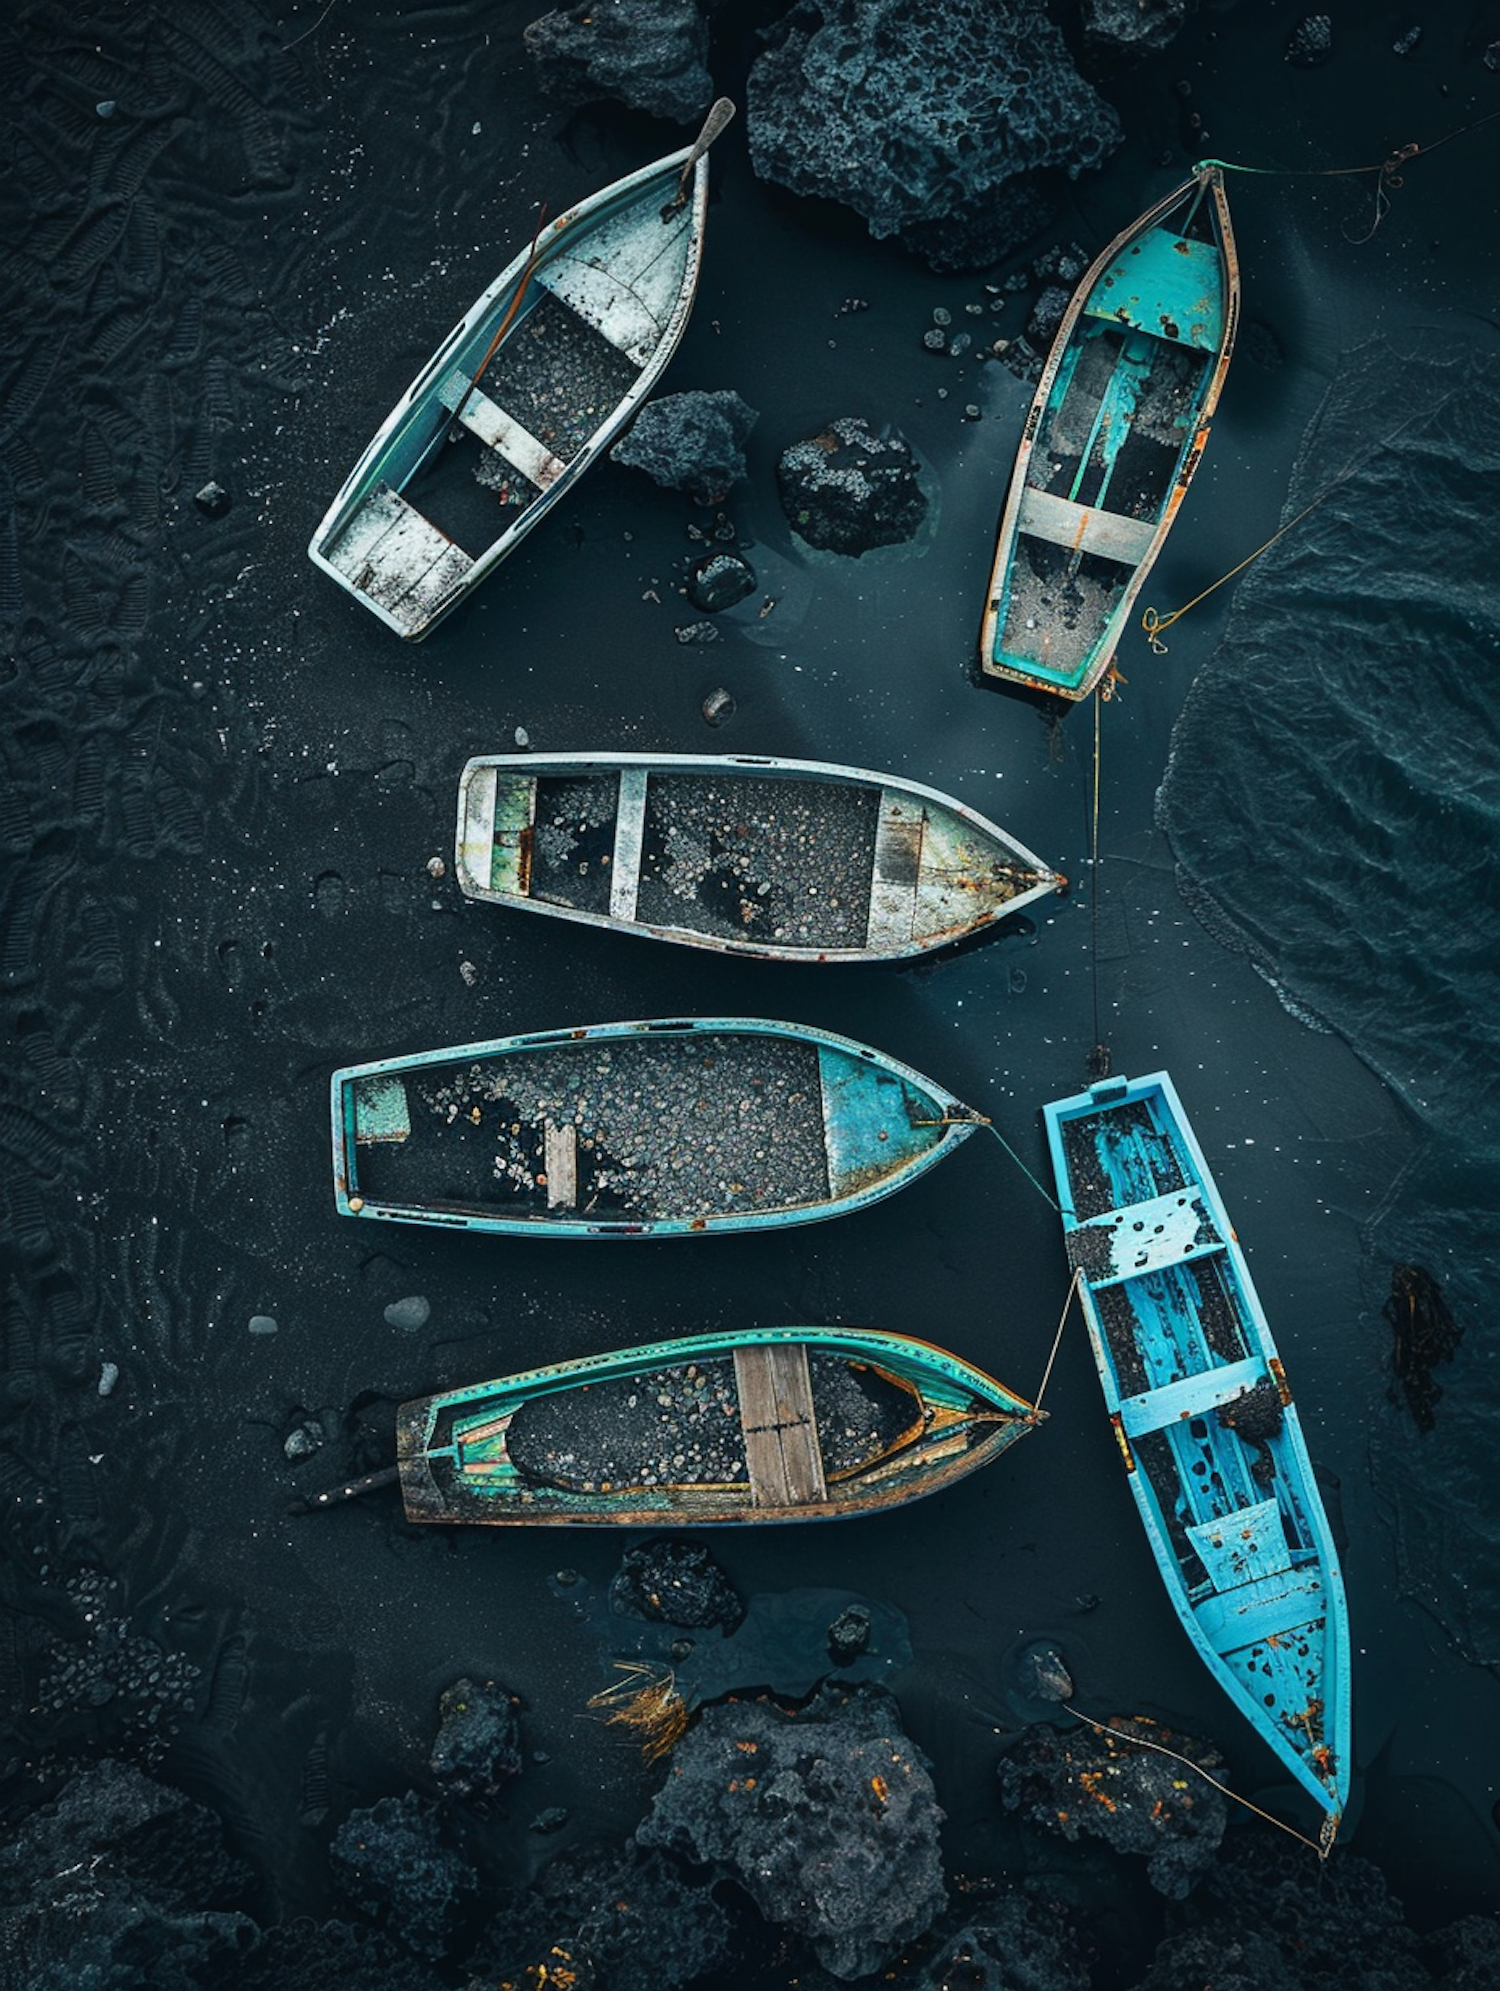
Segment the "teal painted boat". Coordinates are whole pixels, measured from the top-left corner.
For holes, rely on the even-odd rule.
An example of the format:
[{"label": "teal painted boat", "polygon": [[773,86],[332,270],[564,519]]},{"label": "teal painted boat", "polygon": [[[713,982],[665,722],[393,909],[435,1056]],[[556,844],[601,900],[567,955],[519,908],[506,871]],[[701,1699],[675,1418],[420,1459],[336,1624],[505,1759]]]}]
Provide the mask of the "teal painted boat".
[{"label": "teal painted boat", "polygon": [[1043,1109],[1070,1259],[1079,1274],[1085,1314],[1107,1405],[1146,1531],[1174,1606],[1201,1656],[1229,1697],[1324,1812],[1326,1847],[1346,1806],[1350,1769],[1350,1638],[1339,1561],[1285,1373],[1228,1215],[1166,1073],[1137,1080],[1113,1079]]},{"label": "teal painted boat", "polygon": [[345,1068],[334,1073],[331,1085],[335,1196],[341,1214],[516,1235],[571,1237],[658,1237],[760,1229],[812,1221],[863,1208],[917,1178],[984,1119],[913,1069],[852,1040],[811,1028],[751,1019],[688,1018],[616,1023],[540,1033]]},{"label": "teal painted boat", "polygon": [[787,961],[875,961],[909,957],[965,939],[1067,884],[1004,830],[954,799],[914,781],[828,763],[762,757],[567,753],[470,759],[459,785],[455,873],[469,898],[700,947]]},{"label": "teal painted boat", "polygon": [[1231,356],[1239,313],[1239,271],[1221,170],[1208,162],[1117,237],[1084,275],[1056,334],[1026,422],[1003,513],[980,641],[983,672],[1076,701],[1090,695],[1109,668],[1138,593],[1170,529],[1200,460]]},{"label": "teal painted boat", "polygon": [[[553,1365],[410,1402],[397,1415],[397,1465],[408,1519],[421,1522],[648,1526],[827,1519],[883,1511],[945,1487],[996,1458],[1043,1420],[1043,1414],[982,1371],[923,1341],[877,1329],[780,1327],[742,1332],[707,1333]],[[313,1505],[343,1497],[339,1488]]]},{"label": "teal painted boat", "polygon": [[448,334],[378,430],[326,513],[309,545],[310,560],[389,628],[410,641],[423,639],[497,567],[619,435],[657,383],[685,331],[696,288],[707,207],[707,146],[733,115],[733,105],[719,100],[695,146],[675,152],[599,191],[542,228]]}]

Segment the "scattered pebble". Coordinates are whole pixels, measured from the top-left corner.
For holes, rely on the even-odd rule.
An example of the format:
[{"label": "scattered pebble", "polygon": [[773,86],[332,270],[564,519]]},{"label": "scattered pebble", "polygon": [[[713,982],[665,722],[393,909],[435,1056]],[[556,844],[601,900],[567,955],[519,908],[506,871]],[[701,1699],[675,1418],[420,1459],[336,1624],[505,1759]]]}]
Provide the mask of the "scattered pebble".
[{"label": "scattered pebble", "polygon": [[446,866],[442,857],[435,855],[427,860],[426,868],[428,875],[435,880],[443,878],[446,873]]},{"label": "scattered pebble", "polygon": [[252,1335],[263,1336],[272,1336],[278,1333],[278,1323],[274,1317],[262,1314],[253,1315],[248,1324],[248,1330]]},{"label": "scattered pebble", "polygon": [[465,985],[469,987],[475,986],[479,979],[479,972],[475,964],[466,959],[460,962],[458,972]]},{"label": "scattered pebble", "polygon": [[195,493],[194,502],[205,515],[216,519],[225,515],[231,507],[231,500],[227,491],[217,481],[211,480]]},{"label": "scattered pebble", "polygon": [[[515,746],[521,750],[528,750],[531,743],[528,730],[523,726],[518,725],[514,730],[513,738]],[[628,539],[632,536],[628,533],[624,536]]]},{"label": "scattered pebble", "polygon": [[726,688],[718,687],[707,695],[702,704],[702,715],[708,724],[715,727],[725,724],[733,717],[736,710],[736,701]]},{"label": "scattered pebble", "polygon": [[430,1316],[431,1308],[428,1299],[422,1295],[412,1295],[391,1303],[384,1310],[384,1320],[392,1327],[405,1332],[415,1332],[425,1326]]},{"label": "scattered pebble", "polygon": [[98,1386],[98,1394],[102,1397],[108,1397],[115,1388],[120,1372],[118,1364],[111,1361],[103,1361]]}]

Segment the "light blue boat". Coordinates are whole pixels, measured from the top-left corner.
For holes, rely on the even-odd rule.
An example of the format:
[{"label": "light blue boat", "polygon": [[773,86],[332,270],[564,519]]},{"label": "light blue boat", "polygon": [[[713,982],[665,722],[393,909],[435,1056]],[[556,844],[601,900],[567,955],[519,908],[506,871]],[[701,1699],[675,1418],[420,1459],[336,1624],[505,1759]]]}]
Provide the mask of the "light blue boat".
[{"label": "light blue boat", "polygon": [[822,1030],[754,1019],[692,1018],[615,1023],[539,1033],[344,1068],[333,1074],[331,1092],[335,1195],[341,1214],[517,1235],[584,1237],[657,1237],[759,1229],[812,1221],[863,1208],[915,1179],[984,1121],[982,1117],[917,1072],[869,1047]]},{"label": "light blue boat", "polygon": [[1137,596],[1174,520],[1205,446],[1233,349],[1239,311],[1239,273],[1221,168],[1210,160],[1117,237],[1086,272],[1060,323],[1023,431],[999,532],[981,637],[983,672],[1072,700],[1088,697],[1108,670]]},{"label": "light blue boat", "polygon": [[1146,1530],[1174,1605],[1206,1664],[1232,1700],[1323,1810],[1325,1850],[1345,1808],[1349,1781],[1350,1643],[1342,1574],[1290,1390],[1235,1234],[1167,1074],[1111,1079],[1043,1109],[1066,1235],[1107,1405]]}]

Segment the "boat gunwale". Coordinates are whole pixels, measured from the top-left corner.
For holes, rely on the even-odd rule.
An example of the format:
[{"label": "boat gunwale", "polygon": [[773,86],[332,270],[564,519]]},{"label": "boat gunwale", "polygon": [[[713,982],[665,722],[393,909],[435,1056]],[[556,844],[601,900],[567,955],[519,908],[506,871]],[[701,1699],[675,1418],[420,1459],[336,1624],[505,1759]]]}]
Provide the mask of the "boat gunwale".
[{"label": "boat gunwale", "polygon": [[[397,1412],[398,1455],[404,1504],[410,1521],[505,1526],[722,1526],[846,1518],[893,1509],[938,1491],[986,1465],[1046,1419],[1044,1414],[984,1371],[924,1339],[878,1328],[788,1326],[745,1330],[717,1330],[559,1363],[410,1401]],[[428,1445],[442,1411],[503,1392],[515,1404],[495,1414],[506,1417],[531,1398],[640,1373],[653,1363],[666,1368],[733,1353],[736,1346],[791,1344],[885,1366],[918,1391],[924,1381],[966,1391],[991,1412],[995,1429],[982,1433],[967,1451],[911,1467],[921,1480],[860,1488],[858,1480],[841,1480],[842,1498],[802,1506],[766,1507],[728,1497],[749,1491],[737,1485],[705,1487],[701,1503],[692,1500],[692,1489],[666,1489],[658,1499],[632,1507],[593,1511],[552,1511],[529,1503],[523,1511],[454,1513],[437,1486]],[[883,1454],[868,1465],[888,1472],[898,1460]],[[727,1511],[708,1513],[701,1510],[717,1503]],[[410,1481],[415,1504],[406,1501]]]},{"label": "boat gunwale", "polygon": [[[1127,1461],[1127,1477],[1166,1591],[1199,1656],[1226,1695],[1305,1789],[1336,1822],[1346,1805],[1350,1776],[1350,1709],[1351,1641],[1341,1563],[1316,1478],[1296,1402],[1285,1384],[1279,1353],[1220,1192],[1168,1073],[1164,1070],[1133,1080],[1107,1078],[1085,1092],[1042,1106],[1065,1236],[1098,1220],[1078,1218],[1062,1138],[1065,1123],[1153,1099],[1162,1103],[1194,1178],[1191,1183],[1219,1231],[1243,1326],[1282,1392],[1284,1444],[1298,1476],[1295,1490],[1312,1536],[1311,1550],[1291,1572],[1315,1570],[1322,1585],[1325,1665],[1322,1672],[1325,1735],[1330,1739],[1335,1765],[1332,1787],[1320,1779],[1273,1718],[1282,1711],[1260,1706],[1206,1634],[1144,1465],[1130,1457],[1120,1423],[1122,1401],[1095,1296],[1086,1272],[1078,1280],[1084,1316],[1107,1410]],[[1147,1271],[1117,1281],[1123,1287],[1152,1275]],[[1234,1365],[1221,1359],[1203,1373]],[[1174,1455],[1173,1475],[1182,1476]]]},{"label": "boat gunwale", "polygon": [[[763,1018],[646,1018],[523,1034],[338,1067],[330,1077],[335,1206],[339,1215],[361,1219],[413,1222],[494,1235],[576,1239],[656,1238],[728,1234],[822,1221],[861,1210],[908,1186],[983,1124],[981,1116],[943,1086],[885,1052],[825,1029]],[[939,1134],[931,1146],[873,1184],[816,1202],[764,1210],[656,1219],[570,1220],[551,1213],[527,1217],[490,1217],[442,1207],[374,1204],[362,1197],[351,1162],[356,1148],[351,1123],[353,1085],[357,1080],[387,1073],[409,1074],[436,1065],[499,1057],[512,1053],[660,1035],[678,1037],[717,1034],[777,1036],[828,1048],[861,1065],[872,1066],[895,1077],[932,1102]]]},{"label": "boat gunwale", "polygon": [[[680,343],[696,295],[707,210],[709,164],[706,151],[695,162],[688,236],[679,291],[659,342],[623,397],[611,406],[602,421],[552,484],[527,503],[503,533],[477,556],[448,596],[415,629],[407,629],[382,604],[352,585],[328,554],[380,481],[379,466],[406,418],[435,398],[457,351],[497,316],[529,268],[544,268],[567,232],[608,219],[606,210],[645,194],[652,180],[669,181],[690,160],[692,147],[683,147],[582,198],[542,230],[535,243],[520,251],[445,335],[380,425],[330,503],[307,547],[309,560],[405,641],[420,642],[491,573],[614,439],[653,390]],[[446,414],[412,470],[395,489],[399,492],[409,485],[448,426]]]},{"label": "boat gunwale", "polygon": [[[700,947],[719,953],[808,964],[871,962],[915,958],[951,946],[1048,896],[1066,891],[1067,880],[1009,832],[956,797],[911,778],[835,763],[779,756],[658,754],[638,752],[600,754],[584,750],[548,754],[522,753],[470,757],[460,775],[455,838],[455,874],[461,893],[470,900],[537,912],[620,933]],[[971,828],[995,841],[1037,874],[1037,882],[995,911],[940,935],[889,947],[825,948],[773,946],[575,907],[564,906],[479,884],[463,857],[469,791],[476,773],[490,768],[509,773],[615,773],[631,767],[673,775],[701,774],[706,777],[764,774],[824,782],[828,785],[893,789],[947,810]]]},{"label": "boat gunwale", "polygon": [[[1205,160],[1181,183],[1119,233],[1097,257],[1079,281],[1056,332],[1028,411],[1007,491],[987,590],[979,647],[983,674],[1076,702],[1089,696],[1108,670],[1129,615],[1180,508],[1205,447],[1237,337],[1241,290],[1238,257],[1220,165]],[[1196,189],[1212,193],[1218,230],[1217,246],[1224,278],[1224,327],[1215,362],[1196,408],[1194,436],[1179,466],[1152,538],[1084,665],[1070,683],[1038,666],[1030,669],[998,661],[995,654],[1010,569],[1016,555],[1019,517],[1034,445],[1063,361],[1072,344],[1090,296],[1112,261],[1141,236],[1160,225]]]}]

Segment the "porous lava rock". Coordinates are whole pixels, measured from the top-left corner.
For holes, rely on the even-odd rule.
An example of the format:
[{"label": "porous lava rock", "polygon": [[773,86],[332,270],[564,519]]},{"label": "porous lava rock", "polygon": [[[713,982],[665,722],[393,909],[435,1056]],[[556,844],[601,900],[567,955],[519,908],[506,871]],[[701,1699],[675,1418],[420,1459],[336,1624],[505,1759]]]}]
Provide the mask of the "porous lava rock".
[{"label": "porous lava rock", "polygon": [[918,531],[927,508],[916,455],[904,437],[889,427],[878,430],[859,417],[839,417],[815,436],[788,447],[777,464],[777,485],[783,508],[796,533],[814,547],[855,556],[879,547],[906,542]]},{"label": "porous lava rock", "polygon": [[911,1981],[910,1991],[1089,1991],[1091,1979],[1084,1948],[1062,1903],[1036,1900],[1017,1890],[1007,1890],[988,1902],[935,1949],[920,1976]]},{"label": "porous lava rock", "polygon": [[1321,1865],[1308,1849],[1267,1827],[1253,1825],[1233,1835],[1184,1909],[1177,1911],[1175,1931],[1162,1944],[1136,1991],[1236,1991],[1332,1991],[1424,1991],[1452,1980],[1432,1977],[1419,1959],[1419,1942],[1376,1866],[1339,1849]]},{"label": "porous lava rock", "polygon": [[410,1792],[399,1798],[387,1797],[368,1809],[354,1811],[336,1833],[330,1849],[330,1865],[335,1882],[350,1902],[419,1955],[437,1959],[446,1953],[467,1896],[476,1883],[470,1861],[448,1841],[439,1807]]},{"label": "porous lava rock", "polygon": [[614,100],[659,117],[684,123],[705,110],[714,93],[706,62],[709,39],[707,9],[694,0],[586,0],[584,4],[554,10],[527,25],[523,41],[534,63],[538,85],[546,93],[570,104]]},{"label": "porous lava rock", "polygon": [[941,1821],[928,1761],[904,1733],[896,1700],[885,1690],[865,1682],[851,1688],[826,1682],[806,1704],[790,1707],[767,1695],[726,1700],[703,1708],[672,1754],[670,1774],[635,1836],[642,1847],[657,1847],[736,1880],[770,1923],[805,1940],[823,1967],[840,1979],[864,1977],[929,1928],[946,1903],[938,1838]]},{"label": "porous lava rock", "polygon": [[801,0],[768,34],[770,45],[749,71],[746,93],[750,155],[756,175],[798,193],[837,200],[859,212],[876,239],[896,238],[939,270],[970,269],[998,261],[1042,225],[1052,207],[1041,175],[1055,168],[1073,178],[1106,160],[1123,137],[1119,117],[1081,76],[1040,0],[948,0],[939,8],[923,0]]},{"label": "porous lava rock", "polygon": [[675,1859],[630,1845],[570,1848],[547,1865],[530,1888],[513,1898],[488,1924],[467,1966],[478,1984],[529,1986],[565,1982],[562,1972],[571,1970],[575,1984],[610,1991],[675,1991],[727,1967],[733,1954],[734,1923],[707,1883],[692,1881]]},{"label": "porous lava rock", "polygon": [[610,451],[612,459],[628,467],[639,469],[664,488],[684,490],[703,506],[719,504],[732,485],[748,476],[744,446],[758,417],[756,411],[732,390],[690,390],[648,402],[627,433]]},{"label": "porous lava rock", "polygon": [[519,1774],[522,1764],[517,1697],[492,1681],[479,1682],[463,1677],[439,1697],[440,1727],[431,1752],[430,1767],[435,1780],[446,1793],[465,1798],[492,1797],[505,1782]]},{"label": "porous lava rock", "polygon": [[1075,1842],[1082,1834],[1102,1838],[1117,1851],[1144,1855],[1151,1884],[1170,1899],[1182,1900],[1213,1862],[1226,1825],[1226,1801],[1220,1792],[1181,1763],[1133,1740],[1163,1745],[1207,1769],[1222,1772],[1222,1760],[1211,1745],[1170,1732],[1142,1717],[1117,1717],[1107,1735],[1083,1726],[1061,1735],[1046,1724],[1027,1729],[1000,1762],[997,1772],[1002,1806]]},{"label": "porous lava rock", "polygon": [[660,1538],[627,1551],[611,1583],[609,1595],[613,1611],[649,1622],[664,1623],[683,1628],[703,1628],[717,1625],[731,1631],[744,1616],[744,1605],[730,1581],[706,1547],[698,1543]]},{"label": "porous lava rock", "polygon": [[1081,15],[1088,55],[1099,63],[1113,66],[1169,47],[1184,26],[1188,12],[1188,0],[1082,0]]}]

